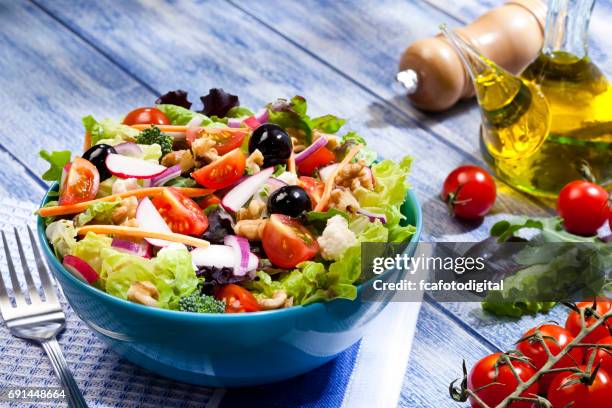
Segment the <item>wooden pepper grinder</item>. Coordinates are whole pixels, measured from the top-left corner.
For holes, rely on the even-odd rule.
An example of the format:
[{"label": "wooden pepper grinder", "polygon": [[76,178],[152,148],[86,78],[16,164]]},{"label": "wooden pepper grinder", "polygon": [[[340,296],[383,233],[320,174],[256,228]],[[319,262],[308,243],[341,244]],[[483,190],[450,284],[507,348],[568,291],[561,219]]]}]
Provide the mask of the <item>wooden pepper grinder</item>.
[{"label": "wooden pepper grinder", "polygon": [[[454,30],[483,53],[483,55],[514,74],[518,74],[532,61],[536,58],[543,44],[546,13],[546,5],[539,0],[510,0],[502,6],[492,9],[468,25]],[[400,60],[399,71],[396,78],[406,89],[410,100],[419,108],[430,111],[440,111],[450,108],[460,99],[474,96],[474,90],[468,74],[465,70],[460,58],[448,42],[441,36],[416,41],[405,50]]]}]

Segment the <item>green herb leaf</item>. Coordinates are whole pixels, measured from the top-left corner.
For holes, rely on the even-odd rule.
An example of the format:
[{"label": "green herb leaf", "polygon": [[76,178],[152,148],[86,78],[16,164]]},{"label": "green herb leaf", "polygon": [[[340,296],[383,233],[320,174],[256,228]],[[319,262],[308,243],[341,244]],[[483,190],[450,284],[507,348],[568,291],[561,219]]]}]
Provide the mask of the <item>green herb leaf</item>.
[{"label": "green herb leaf", "polygon": [[65,151],[59,151],[49,152],[45,150],[41,150],[39,153],[40,157],[49,162],[50,163],[50,167],[42,176],[43,179],[47,181],[55,181],[60,182],[61,180],[62,170],[66,164],[70,162],[71,158],[71,152],[67,150]]}]

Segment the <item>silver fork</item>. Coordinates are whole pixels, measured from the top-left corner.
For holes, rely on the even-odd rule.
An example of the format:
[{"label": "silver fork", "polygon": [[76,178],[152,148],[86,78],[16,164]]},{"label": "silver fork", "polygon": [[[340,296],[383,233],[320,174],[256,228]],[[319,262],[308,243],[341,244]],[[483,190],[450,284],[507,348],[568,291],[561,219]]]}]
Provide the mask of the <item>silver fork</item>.
[{"label": "silver fork", "polygon": [[65,327],[65,316],[56,295],[55,289],[52,283],[31,229],[28,225],[28,232],[41,283],[42,283],[45,300],[40,297],[31,275],[19,235],[18,230],[14,228],[15,236],[29,294],[30,304],[26,302],[21,290],[14,265],[9,252],[8,245],[4,231],[1,233],[14,295],[15,306],[13,308],[1,274],[0,272],[0,312],[7,327],[14,336],[35,341],[41,344],[50,359],[55,372],[61,382],[63,388],[67,393],[69,406],[76,408],[86,408],[87,404],[75,381],[73,376],[68,367],[56,337]]}]

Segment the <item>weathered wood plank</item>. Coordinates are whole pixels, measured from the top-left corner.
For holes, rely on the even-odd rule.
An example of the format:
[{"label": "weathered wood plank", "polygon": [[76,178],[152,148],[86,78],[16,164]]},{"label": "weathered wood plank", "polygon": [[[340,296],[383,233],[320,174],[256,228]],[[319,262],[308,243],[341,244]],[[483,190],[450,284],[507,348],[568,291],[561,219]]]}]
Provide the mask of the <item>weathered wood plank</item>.
[{"label": "weathered wood plank", "polygon": [[[477,226],[448,222],[445,206],[436,198],[445,174],[456,166],[473,160],[451,145],[435,138],[371,94],[303,50],[268,30],[251,17],[231,8],[224,2],[214,1],[197,4],[190,3],[140,2],[53,2],[41,2],[43,7],[76,32],[152,88],[163,91],[182,87],[197,95],[211,87],[221,87],[240,95],[243,104],[258,107],[279,96],[290,96],[297,93],[306,96],[315,114],[334,113],[349,119],[348,127],[361,132],[383,157],[397,159],[405,154],[414,155],[415,165],[412,180],[426,212],[426,233],[437,236],[446,233],[462,233],[474,230]],[[541,211],[537,206],[524,203],[518,194],[510,191],[498,201],[498,212],[509,212],[520,206],[530,213]],[[149,98],[140,100],[139,105],[149,103]],[[191,27],[187,33],[176,27]],[[129,105],[121,100],[120,105],[129,110]],[[137,37],[138,41],[125,41]]]},{"label": "weathered wood plank", "polygon": [[44,192],[42,180],[36,181],[33,177],[29,175],[27,170],[21,163],[17,162],[11,154],[2,148],[0,148],[0,163],[2,163],[2,171],[0,171],[0,197],[5,198],[9,198],[27,201],[32,201],[36,202],[40,200]]},{"label": "weathered wood plank", "polygon": [[461,376],[461,365],[464,358],[469,366],[491,352],[496,351],[480,343],[472,337],[460,326],[429,304],[424,303],[421,309],[418,324],[398,406],[405,408],[428,407],[447,408],[456,408],[462,406],[449,398],[448,389],[450,382]]}]

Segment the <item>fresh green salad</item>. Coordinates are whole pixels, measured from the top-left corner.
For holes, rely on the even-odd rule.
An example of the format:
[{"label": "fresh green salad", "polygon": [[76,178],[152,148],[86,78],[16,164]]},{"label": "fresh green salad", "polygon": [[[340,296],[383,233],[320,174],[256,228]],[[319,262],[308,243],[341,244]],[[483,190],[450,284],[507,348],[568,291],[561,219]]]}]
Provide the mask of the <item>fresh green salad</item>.
[{"label": "fresh green salad", "polygon": [[69,151],[40,153],[51,164],[43,179],[58,182],[59,189],[50,193],[51,201],[38,211],[46,224],[46,237],[66,269],[80,279],[113,296],[152,307],[200,313],[249,312],[277,309],[339,298],[354,299],[361,279],[361,242],[402,242],[414,235],[415,227],[399,225],[403,218],[400,209],[409,187],[407,179],[411,160],[374,162],[376,155],[356,132],[342,132],[345,120],[332,115],[309,117],[304,97],[275,100],[256,112],[240,105],[238,97],[213,88],[202,98],[203,110],[192,110],[186,91],[176,90],[160,96],[153,107],[138,108],[128,113],[121,122],[84,117],[85,134],[84,153],[73,157]]}]

